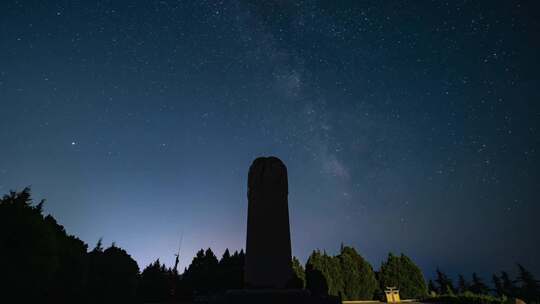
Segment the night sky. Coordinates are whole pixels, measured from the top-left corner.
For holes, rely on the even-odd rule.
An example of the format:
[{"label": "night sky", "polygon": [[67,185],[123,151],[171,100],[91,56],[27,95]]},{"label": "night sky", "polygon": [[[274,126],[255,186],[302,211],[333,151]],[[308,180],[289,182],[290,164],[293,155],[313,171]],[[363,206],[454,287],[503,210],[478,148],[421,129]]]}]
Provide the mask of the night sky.
[{"label": "night sky", "polygon": [[225,247],[236,249],[245,247],[247,172],[254,157],[273,154],[284,160],[289,172],[289,200],[293,253],[304,262],[311,251],[319,248],[335,254],[342,243],[355,246],[377,269],[389,251],[408,254],[431,278],[437,265],[450,274],[480,272],[486,280],[495,271],[514,269],[517,261],[540,275],[540,237],[537,229],[540,210],[540,59],[540,8],[537,1],[423,1],[413,4],[402,1],[299,2],[285,1],[228,1],[0,1],[0,193],[31,185],[35,199],[47,198],[45,207],[67,230],[93,247],[101,236],[105,245],[115,242],[136,258],[141,268],[157,258],[171,266],[183,233],[181,268],[189,264],[197,249],[211,247],[220,257]]}]

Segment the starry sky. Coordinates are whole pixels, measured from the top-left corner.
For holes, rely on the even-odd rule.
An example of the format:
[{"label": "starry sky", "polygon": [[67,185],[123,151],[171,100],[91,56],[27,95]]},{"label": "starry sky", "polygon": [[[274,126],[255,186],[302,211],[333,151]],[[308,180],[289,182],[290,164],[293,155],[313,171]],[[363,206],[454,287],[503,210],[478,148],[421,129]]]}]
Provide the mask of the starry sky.
[{"label": "starry sky", "polygon": [[211,247],[220,256],[226,247],[238,249],[245,245],[247,207],[246,188],[248,167],[256,156],[273,155],[280,157],[289,168],[289,200],[293,253],[304,262],[311,251],[318,248],[336,254],[341,243],[355,246],[377,269],[389,251],[410,255],[430,278],[437,265],[450,274],[479,272],[484,275],[513,268],[518,261],[540,275],[540,242],[537,220],[540,209],[540,174],[539,7],[535,1],[420,1],[413,4],[401,1],[162,1],[0,1],[0,192],[31,186],[35,199],[47,198],[45,210],[92,248],[99,238],[125,248],[143,267],[157,258],[171,265],[183,234],[180,267],[188,265],[197,249]]}]

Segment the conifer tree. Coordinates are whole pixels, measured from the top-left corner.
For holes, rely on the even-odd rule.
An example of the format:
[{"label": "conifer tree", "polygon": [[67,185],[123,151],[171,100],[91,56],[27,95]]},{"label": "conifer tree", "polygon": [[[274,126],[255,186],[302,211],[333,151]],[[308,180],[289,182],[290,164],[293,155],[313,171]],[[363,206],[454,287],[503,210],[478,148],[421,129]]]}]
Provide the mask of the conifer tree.
[{"label": "conifer tree", "polygon": [[94,250],[89,253],[88,258],[89,268],[88,266],[89,301],[98,302],[105,298],[113,302],[134,301],[137,295],[137,286],[139,274],[139,269],[135,260],[124,250],[114,245],[102,251],[100,241]]},{"label": "conifer tree", "polygon": [[428,291],[431,293],[437,293],[437,288],[432,280],[430,278],[428,285]]},{"label": "conifer tree", "polygon": [[344,284],[344,280],[339,258],[329,255],[325,252],[323,255],[323,263],[326,271],[327,281],[328,279],[329,294],[335,296],[342,297],[343,295]]},{"label": "conifer tree", "polygon": [[31,197],[31,192],[28,187],[19,192],[12,191],[0,199],[0,250],[2,257],[0,261],[0,274],[1,297],[5,299],[13,298],[21,302],[41,302],[51,299],[58,301],[71,302],[76,301],[87,293],[87,245],[76,237],[67,234],[63,226],[57,223],[52,215],[43,216],[44,200],[35,205]]},{"label": "conifer tree", "polygon": [[500,276],[502,283],[503,292],[506,296],[511,297],[515,297],[516,295],[516,288],[513,281],[510,278],[507,272],[503,271],[501,271],[501,276]]},{"label": "conifer tree", "polygon": [[443,272],[438,268],[436,270],[437,277],[435,281],[438,285],[438,293],[441,294],[451,294],[455,292],[455,290],[451,279]]},{"label": "conifer tree", "polygon": [[374,294],[378,287],[377,281],[371,265],[358,254],[355,249],[351,247],[343,246],[339,255],[335,256],[330,256],[324,252],[314,251],[310,256],[306,265],[306,287],[315,294],[331,295],[342,298],[344,300],[369,300],[373,298]]},{"label": "conifer tree", "polygon": [[428,289],[423,275],[419,267],[414,264],[411,259],[404,255],[398,257],[390,253],[386,261],[381,266],[379,273],[379,279],[380,287],[383,291],[387,287],[395,287],[399,288],[401,297],[406,299],[409,298],[422,298],[427,295]]},{"label": "conifer tree", "polygon": [[232,272],[232,259],[228,248],[227,247],[218,263],[218,270],[216,274],[217,278],[216,279],[218,283],[218,288],[222,290],[230,289]]},{"label": "conifer tree", "polygon": [[209,248],[206,250],[200,249],[194,258],[184,274],[184,279],[188,288],[190,293],[197,292],[195,293],[206,294],[216,291],[219,287],[219,282],[217,276],[219,262],[212,250]]},{"label": "conifer tree", "polygon": [[228,263],[231,257],[230,253],[228,248],[226,248],[224,252],[220,261],[220,263]]},{"label": "conifer tree", "polygon": [[165,301],[169,295],[169,284],[168,272],[164,264],[163,266],[160,262],[158,258],[157,260],[149,265],[142,271],[138,290],[141,297],[143,301],[152,302],[158,302]]},{"label": "conifer tree", "polygon": [[306,288],[310,290],[313,294],[318,295],[328,295],[328,284],[327,275],[325,275],[325,270],[323,264],[323,258],[321,252],[318,250],[312,252],[306,264],[305,270],[306,276]]},{"label": "conifer tree", "polygon": [[231,279],[231,289],[239,289],[244,287],[244,271],[245,259],[245,255],[243,250],[240,250],[240,252],[235,251],[231,258],[231,262],[233,270],[232,272]]},{"label": "conifer tree", "polygon": [[292,264],[293,276],[294,276],[290,285],[293,288],[298,288],[302,289],[305,288],[306,282],[305,271],[299,260],[294,256],[293,256],[292,260]]},{"label": "conifer tree", "polygon": [[517,264],[518,268],[518,273],[517,280],[520,284],[519,289],[519,295],[526,303],[533,302],[540,302],[540,288],[539,281],[536,280],[531,272],[524,268],[521,264]]},{"label": "conifer tree", "polygon": [[492,280],[495,294],[500,297],[504,295],[505,294],[504,291],[503,285],[501,279],[495,274],[492,275]]},{"label": "conifer tree", "polygon": [[488,294],[489,290],[489,288],[487,286],[479,276],[474,272],[473,272],[472,276],[472,280],[470,288],[470,291],[477,294]]},{"label": "conifer tree", "polygon": [[466,281],[465,277],[461,274],[459,274],[458,277],[458,282],[457,291],[462,294],[468,291],[470,287],[468,282]]},{"label": "conifer tree", "polygon": [[369,300],[373,299],[374,294],[378,287],[377,281],[371,265],[352,247],[346,246],[342,247],[340,255],[338,255],[336,260],[340,263],[340,270],[337,275],[341,278],[340,284],[342,284],[338,290],[338,294],[345,300]]}]

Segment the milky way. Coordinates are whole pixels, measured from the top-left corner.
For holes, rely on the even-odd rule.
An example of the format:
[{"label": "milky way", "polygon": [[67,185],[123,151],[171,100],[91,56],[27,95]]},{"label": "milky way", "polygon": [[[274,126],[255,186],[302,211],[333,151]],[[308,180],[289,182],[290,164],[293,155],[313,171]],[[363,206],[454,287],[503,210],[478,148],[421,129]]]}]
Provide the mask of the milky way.
[{"label": "milky way", "polygon": [[211,247],[220,255],[226,247],[237,249],[245,247],[247,170],[254,157],[265,155],[279,156],[289,168],[292,252],[304,261],[314,248],[336,252],[342,242],[356,247],[377,269],[389,251],[410,255],[430,278],[437,265],[451,274],[477,272],[487,275],[495,271],[512,269],[517,261],[540,273],[538,236],[534,216],[540,212],[538,180],[540,133],[538,35],[540,28],[537,5],[508,1],[467,1],[433,2],[416,5],[387,1],[329,2],[257,1],[150,1],[128,2],[2,1],[0,8],[0,190],[5,192],[31,185],[36,199],[46,198],[45,211],[54,215],[71,232],[93,246],[101,236],[106,244],[114,241],[132,254],[142,268],[156,258],[172,264],[182,232],[183,267],[200,247]]}]

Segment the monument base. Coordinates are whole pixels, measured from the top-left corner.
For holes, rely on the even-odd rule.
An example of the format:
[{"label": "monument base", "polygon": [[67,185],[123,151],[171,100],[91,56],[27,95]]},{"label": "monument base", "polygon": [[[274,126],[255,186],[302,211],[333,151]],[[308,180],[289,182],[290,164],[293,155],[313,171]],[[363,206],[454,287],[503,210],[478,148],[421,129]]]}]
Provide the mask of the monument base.
[{"label": "monument base", "polygon": [[312,295],[308,290],[296,289],[245,289],[241,290],[228,290],[219,303],[228,304],[309,304],[340,304],[338,297],[328,296],[322,296]]}]

